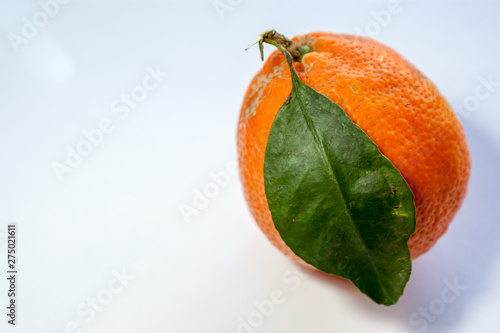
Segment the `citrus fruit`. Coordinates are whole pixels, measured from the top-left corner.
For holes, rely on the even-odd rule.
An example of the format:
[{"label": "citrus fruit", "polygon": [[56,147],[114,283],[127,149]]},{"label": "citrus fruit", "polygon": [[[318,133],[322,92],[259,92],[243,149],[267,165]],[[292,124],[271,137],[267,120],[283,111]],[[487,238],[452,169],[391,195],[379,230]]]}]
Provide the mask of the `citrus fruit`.
[{"label": "citrus fruit", "polygon": [[[445,232],[463,202],[466,193],[471,164],[464,131],[449,104],[431,81],[416,68],[392,49],[372,39],[344,34],[336,34],[325,32],[314,32],[293,38],[291,53],[301,48],[308,50],[296,57],[293,66],[301,81],[339,105],[354,123],[360,127],[399,171],[413,192],[416,215],[415,231],[407,243],[413,260],[429,250]],[[292,88],[289,69],[282,53],[276,50],[269,57],[250,83],[243,100],[238,123],[237,142],[240,176],[246,200],[250,210],[259,227],[275,247],[298,262],[304,263],[285,243],[275,227],[267,201],[264,177],[264,160],[270,131],[280,107],[286,102]]]}]

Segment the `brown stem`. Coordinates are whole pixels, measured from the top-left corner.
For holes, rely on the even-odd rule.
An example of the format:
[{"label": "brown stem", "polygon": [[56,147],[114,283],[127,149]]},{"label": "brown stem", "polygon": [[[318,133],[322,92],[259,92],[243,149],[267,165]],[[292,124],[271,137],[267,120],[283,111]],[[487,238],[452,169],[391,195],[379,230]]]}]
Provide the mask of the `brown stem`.
[{"label": "brown stem", "polygon": [[289,52],[293,59],[296,61],[301,58],[303,54],[300,49],[302,49],[300,45],[283,35],[278,33],[276,30],[270,30],[265,32],[262,36],[264,42],[268,41],[272,41],[280,45]]},{"label": "brown stem", "polygon": [[311,52],[311,48],[307,45],[303,46],[291,40],[285,36],[279,33],[274,30],[267,30],[261,34],[259,39],[253,43],[248,46],[245,50],[258,43],[261,55],[261,59],[263,60],[263,42],[268,43],[274,45],[280,49],[286,50],[291,56],[294,61],[300,61],[305,54]]}]

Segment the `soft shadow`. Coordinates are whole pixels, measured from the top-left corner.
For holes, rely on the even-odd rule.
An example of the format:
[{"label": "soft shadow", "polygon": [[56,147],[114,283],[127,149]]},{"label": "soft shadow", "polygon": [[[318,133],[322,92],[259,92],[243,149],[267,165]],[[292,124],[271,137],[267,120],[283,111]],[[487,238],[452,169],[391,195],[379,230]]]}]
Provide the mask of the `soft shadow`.
[{"label": "soft shadow", "polygon": [[[397,304],[389,307],[378,305],[356,290],[350,282],[317,272],[310,273],[317,278],[337,286],[341,285],[351,292],[359,311],[366,311],[368,315],[400,321],[406,332],[437,332],[441,333],[454,332],[475,302],[488,292],[488,285],[492,283],[490,275],[495,264],[499,262],[500,252],[500,230],[498,220],[500,213],[500,192],[498,188],[498,166],[500,162],[500,149],[492,140],[479,130],[466,123],[465,127],[472,159],[472,172],[467,196],[461,209],[450,226],[447,232],[430,251],[413,262],[412,275],[403,295]],[[454,282],[467,288],[457,291],[458,296],[446,290]]]}]

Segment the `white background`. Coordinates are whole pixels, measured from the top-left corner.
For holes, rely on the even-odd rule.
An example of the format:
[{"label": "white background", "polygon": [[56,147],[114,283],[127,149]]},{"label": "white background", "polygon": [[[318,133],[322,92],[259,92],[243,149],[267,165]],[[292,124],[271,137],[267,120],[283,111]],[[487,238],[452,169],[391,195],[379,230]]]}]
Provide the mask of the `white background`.
[{"label": "white background", "polygon": [[[219,14],[211,1],[70,1],[16,48],[11,41],[14,35],[22,36],[22,27],[43,9],[37,1],[0,1],[0,194],[0,306],[0,332],[237,332],[241,321],[253,321],[255,327],[240,328],[239,332],[441,332],[496,332],[500,307],[500,267],[498,165],[500,161],[500,85],[461,118],[469,141],[473,165],[468,197],[446,235],[424,256],[414,261],[412,275],[400,303],[390,307],[378,306],[347,283],[302,270],[271,246],[248,213],[237,175],[188,222],[178,211],[181,204],[191,205],[196,193],[212,181],[210,174],[223,172],[236,157],[235,133],[240,104],[249,81],[262,65],[256,47],[244,53],[243,49],[263,31],[272,27],[289,36],[320,30],[368,34],[397,50],[430,77],[454,106],[473,101],[481,78],[500,82],[499,1],[401,1],[399,13],[381,17],[390,1],[327,1],[321,2],[221,0],[231,9]],[[5,278],[6,224],[18,223],[19,245],[18,326],[6,325],[7,284]],[[86,139],[81,131],[95,129],[107,117],[114,128],[60,182],[51,164],[65,162],[68,147],[74,149]],[[169,73],[125,118],[113,112],[113,104],[142,84],[149,68]],[[284,301],[262,318],[253,302],[267,302],[275,289]],[[448,282],[467,287],[450,303],[441,302]],[[115,283],[114,276],[123,272],[131,278],[122,284]],[[105,303],[95,311],[86,303],[95,298]],[[430,307],[428,319],[421,313]]]}]

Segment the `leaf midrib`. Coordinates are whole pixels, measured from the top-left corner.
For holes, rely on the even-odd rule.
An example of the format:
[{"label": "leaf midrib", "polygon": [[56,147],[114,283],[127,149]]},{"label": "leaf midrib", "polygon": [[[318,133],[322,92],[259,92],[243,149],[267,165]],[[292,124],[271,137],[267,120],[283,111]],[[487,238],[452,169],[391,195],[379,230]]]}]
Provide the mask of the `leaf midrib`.
[{"label": "leaf midrib", "polygon": [[[296,73],[292,73],[293,82],[292,91],[295,98],[297,98],[300,108],[306,122],[308,128],[312,134],[316,145],[320,153],[321,157],[325,163],[332,178],[336,183],[335,190],[340,193],[341,200],[343,205],[344,211],[347,211],[347,203],[345,200],[344,194],[340,186],[337,175],[331,166],[330,161],[325,151],[326,150],[322,142],[319,137],[313,122],[309,114],[307,113],[306,108],[297,90],[296,85],[302,83],[298,77],[295,78]],[[378,283],[387,299],[394,301],[392,297],[387,292],[385,286],[381,283],[379,271],[371,258],[368,248],[352,218],[349,213],[347,216],[351,226],[354,230],[359,242],[361,243],[367,254],[370,259],[369,262],[376,274]],[[310,87],[304,85],[305,90]]]}]

